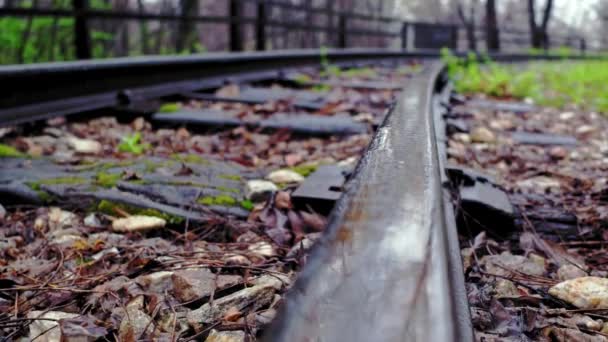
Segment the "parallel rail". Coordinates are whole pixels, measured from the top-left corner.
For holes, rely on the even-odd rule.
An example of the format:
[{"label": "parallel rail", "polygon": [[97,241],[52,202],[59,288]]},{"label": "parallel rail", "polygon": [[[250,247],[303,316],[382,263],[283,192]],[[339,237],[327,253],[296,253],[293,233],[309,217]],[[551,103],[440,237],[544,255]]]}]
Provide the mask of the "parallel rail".
[{"label": "parallel rail", "polygon": [[[442,106],[450,92],[441,63],[433,62],[431,67],[410,79],[397,103],[381,125],[332,215],[324,237],[317,245],[283,306],[283,313],[267,332],[268,341],[312,340],[329,341],[473,341],[472,333],[453,212],[440,185],[446,180],[443,171],[445,153],[437,141],[442,135]],[[270,79],[291,68],[319,65],[320,58],[317,51],[287,51],[279,53],[225,54],[174,58],[160,57],[0,67],[0,79],[4,95],[0,101],[0,125],[7,125],[113,106],[221,85],[227,82]],[[339,64],[380,63],[387,60],[438,57],[437,52],[405,53],[401,51],[344,50],[328,52],[329,60]],[[531,56],[501,55],[497,59],[524,60]]]}]

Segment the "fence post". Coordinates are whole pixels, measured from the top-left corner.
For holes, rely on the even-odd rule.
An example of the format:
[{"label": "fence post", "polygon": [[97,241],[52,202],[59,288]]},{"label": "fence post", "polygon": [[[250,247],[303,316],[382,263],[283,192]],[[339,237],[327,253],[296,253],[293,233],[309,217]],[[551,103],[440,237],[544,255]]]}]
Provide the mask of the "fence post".
[{"label": "fence post", "polygon": [[580,49],[581,55],[585,55],[586,51],[586,42],[585,38],[580,38]]},{"label": "fence post", "polygon": [[72,0],[73,9],[74,13],[74,41],[77,59],[91,59],[91,45],[88,27],[86,14],[84,13],[87,8],[87,0]]},{"label": "fence post", "polygon": [[401,34],[401,46],[402,50],[407,50],[408,48],[408,32],[409,24],[406,22],[405,21],[402,25]]},{"label": "fence post", "polygon": [[256,51],[264,51],[266,48],[266,23],[267,19],[266,8],[266,4],[264,0],[260,0],[257,4],[256,27]]},{"label": "fence post", "polygon": [[235,52],[239,51],[243,51],[243,42],[241,28],[242,6],[242,0],[229,0],[230,32],[230,51]]},{"label": "fence post", "polygon": [[346,48],[347,46],[347,18],[345,14],[340,14],[339,16],[338,39],[338,47],[341,48]]}]

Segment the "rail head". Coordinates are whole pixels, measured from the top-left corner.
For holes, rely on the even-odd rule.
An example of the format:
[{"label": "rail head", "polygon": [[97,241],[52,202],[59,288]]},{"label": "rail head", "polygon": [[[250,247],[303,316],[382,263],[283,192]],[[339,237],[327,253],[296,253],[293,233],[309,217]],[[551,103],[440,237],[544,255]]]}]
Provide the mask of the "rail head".
[{"label": "rail head", "polygon": [[458,341],[471,339],[471,332],[461,326],[462,319],[456,316],[468,314],[468,307],[456,307],[463,304],[451,296],[454,292],[449,270],[452,263],[448,261],[447,240],[440,175],[432,112],[432,100],[442,68],[442,63],[433,63],[432,67],[409,81],[398,102],[379,129],[366,153],[358,165],[355,177],[348,186],[332,215],[325,238],[315,249],[286,300],[282,313],[266,336],[267,340],[276,341],[318,340],[323,341]]}]

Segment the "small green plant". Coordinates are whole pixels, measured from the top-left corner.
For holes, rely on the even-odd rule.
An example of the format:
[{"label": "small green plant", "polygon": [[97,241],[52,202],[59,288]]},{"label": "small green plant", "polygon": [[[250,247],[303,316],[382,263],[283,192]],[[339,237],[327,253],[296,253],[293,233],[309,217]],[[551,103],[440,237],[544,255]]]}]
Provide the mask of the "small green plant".
[{"label": "small green plant", "polygon": [[141,134],[142,133],[138,132],[129,136],[123,137],[122,142],[118,146],[118,150],[121,152],[125,152],[132,153],[137,155],[141,154],[151,146],[148,144],[141,144]]},{"label": "small green plant", "polygon": [[165,103],[161,105],[158,111],[161,113],[171,113],[179,111],[182,107],[183,106],[179,103]]},{"label": "small green plant", "polygon": [[331,75],[336,77],[340,77],[342,71],[340,67],[331,63],[329,59],[328,53],[328,49],[325,45],[320,48],[320,63],[323,70],[319,73],[321,77],[326,77]]}]

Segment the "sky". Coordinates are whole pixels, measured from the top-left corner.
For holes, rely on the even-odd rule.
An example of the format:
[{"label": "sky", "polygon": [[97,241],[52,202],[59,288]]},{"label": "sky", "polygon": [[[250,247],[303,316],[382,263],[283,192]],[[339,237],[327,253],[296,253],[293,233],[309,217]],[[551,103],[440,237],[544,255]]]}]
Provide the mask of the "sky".
[{"label": "sky", "polygon": [[[587,10],[590,14],[595,15],[593,8],[599,1],[608,1],[608,0],[554,0],[555,8],[555,15],[561,18],[565,21],[569,23],[575,23],[579,22]],[[591,20],[595,19],[595,17],[590,17]]]}]

